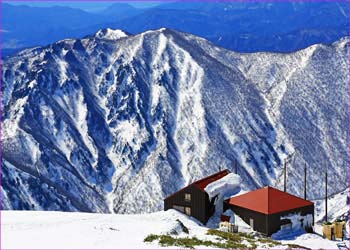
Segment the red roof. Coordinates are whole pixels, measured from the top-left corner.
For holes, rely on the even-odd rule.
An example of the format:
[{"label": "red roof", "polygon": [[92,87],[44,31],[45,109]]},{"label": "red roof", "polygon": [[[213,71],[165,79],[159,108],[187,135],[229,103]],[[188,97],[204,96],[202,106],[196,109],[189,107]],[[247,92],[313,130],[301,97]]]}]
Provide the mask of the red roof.
[{"label": "red roof", "polygon": [[206,177],[191,184],[174,193],[169,196],[164,199],[166,199],[180,192],[190,186],[193,185],[197,186],[199,188],[204,191],[205,187],[211,183],[215,181],[220,179],[230,173],[230,171],[226,169],[226,170],[221,171],[212,175],[208,177]]},{"label": "red roof", "polygon": [[227,200],[229,204],[245,208],[251,210],[266,214],[272,214],[297,208],[313,205],[313,203],[309,201],[271,187],[266,187],[241,195],[233,197]]},{"label": "red roof", "polygon": [[221,171],[208,177],[204,178],[193,183],[195,185],[202,190],[204,190],[208,184],[209,185],[211,183],[216,181],[222,178],[230,173],[230,171],[226,169],[226,170]]}]

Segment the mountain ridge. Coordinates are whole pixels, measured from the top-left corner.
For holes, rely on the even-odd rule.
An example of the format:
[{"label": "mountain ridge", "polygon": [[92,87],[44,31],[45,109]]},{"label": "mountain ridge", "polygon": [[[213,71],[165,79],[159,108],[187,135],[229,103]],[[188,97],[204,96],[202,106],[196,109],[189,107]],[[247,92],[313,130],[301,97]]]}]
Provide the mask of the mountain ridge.
[{"label": "mountain ridge", "polygon": [[[295,160],[290,166],[292,172],[288,173],[290,193],[301,194],[304,161],[308,159],[310,174],[309,181],[316,184],[319,177],[316,173],[323,169],[317,166],[327,159],[331,164],[330,185],[336,194],[346,188],[346,179],[342,174],[349,159],[346,149],[346,135],[344,131],[349,114],[343,114],[333,103],[343,108],[346,104],[346,54],[350,41],[347,37],[330,46],[318,45],[290,54],[264,53],[238,53],[220,48],[200,37],[168,29],[159,29],[114,40],[99,39],[96,35],[80,39],[63,40],[42,48],[28,49],[4,61],[3,88],[4,113],[3,120],[4,209],[32,209],[128,213],[156,211],[162,208],[162,198],[194,180],[226,167],[232,170],[235,160],[240,164],[239,173],[243,180],[243,188],[252,189],[268,184],[282,187],[282,162],[294,152]],[[321,184],[314,186],[309,183],[310,198],[322,197]],[[334,147],[313,137],[320,132],[328,136]],[[306,139],[310,126],[317,129]],[[298,97],[305,94],[311,101],[306,102]],[[333,88],[338,89],[331,96],[324,96]],[[325,79],[329,80],[338,87],[330,87]],[[300,120],[301,127],[293,123],[296,118]],[[315,125],[314,117],[323,122]],[[305,84],[300,84],[301,78],[305,78]],[[303,109],[310,114],[305,117]],[[333,120],[337,114],[340,120]],[[336,130],[329,129],[336,124]],[[315,87],[316,94],[310,92]],[[320,109],[314,109],[315,103]]]}]

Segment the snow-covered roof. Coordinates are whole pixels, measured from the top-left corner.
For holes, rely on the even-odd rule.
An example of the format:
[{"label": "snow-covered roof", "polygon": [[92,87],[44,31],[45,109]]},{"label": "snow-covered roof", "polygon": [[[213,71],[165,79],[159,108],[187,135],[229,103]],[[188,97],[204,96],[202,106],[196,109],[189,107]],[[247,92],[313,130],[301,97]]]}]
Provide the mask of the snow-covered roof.
[{"label": "snow-covered roof", "polygon": [[208,193],[210,199],[216,196],[216,195],[220,195],[223,197],[235,191],[240,187],[240,183],[241,181],[239,176],[235,174],[231,173],[229,173],[223,177],[207,185],[204,190]]},{"label": "snow-covered roof", "polygon": [[225,170],[218,172],[210,176],[204,178],[193,183],[195,185],[199,188],[203,190],[205,190],[205,189],[209,184],[214,182],[222,178],[230,173],[230,171],[226,169]]},{"label": "snow-covered roof", "polygon": [[230,174],[230,171],[226,169],[225,170],[218,172],[212,175],[199,180],[192,183],[178,191],[165,198],[166,199],[182,191],[190,186],[194,185],[198,188],[204,191],[205,191],[205,188],[210,184],[224,177],[229,174]]}]

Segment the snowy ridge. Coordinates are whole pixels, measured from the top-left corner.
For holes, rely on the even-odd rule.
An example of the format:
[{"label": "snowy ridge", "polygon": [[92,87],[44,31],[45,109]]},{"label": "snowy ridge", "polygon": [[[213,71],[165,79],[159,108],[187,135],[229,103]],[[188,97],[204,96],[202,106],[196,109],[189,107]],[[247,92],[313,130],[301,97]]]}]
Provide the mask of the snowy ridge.
[{"label": "snowy ridge", "polygon": [[108,28],[106,29],[102,29],[98,31],[95,35],[96,38],[110,40],[117,40],[121,38],[127,37],[128,36],[124,31],[120,30],[115,30]]},{"label": "snowy ridge", "polygon": [[307,49],[288,54],[257,53],[253,54],[241,54],[219,48],[199,37],[163,28],[131,36],[124,35],[119,31],[107,30],[83,39],[59,41],[46,47],[29,49],[5,60],[3,66],[3,94],[4,98],[3,127],[3,189],[5,209],[25,209],[129,213],[150,212],[162,209],[163,198],[192,182],[226,168],[234,172],[234,161],[238,162],[238,173],[243,191],[267,185],[282,187],[282,161],[293,154],[288,170],[288,191],[297,195],[302,195],[304,163],[308,164],[308,197],[315,199],[323,197],[322,183],[319,179],[327,164],[329,171],[330,194],[339,193],[346,188],[345,166],[350,165],[346,129],[350,116],[344,109],[349,99],[346,84],[348,80],[348,65],[347,58],[349,38],[345,38],[331,46],[315,45]]}]

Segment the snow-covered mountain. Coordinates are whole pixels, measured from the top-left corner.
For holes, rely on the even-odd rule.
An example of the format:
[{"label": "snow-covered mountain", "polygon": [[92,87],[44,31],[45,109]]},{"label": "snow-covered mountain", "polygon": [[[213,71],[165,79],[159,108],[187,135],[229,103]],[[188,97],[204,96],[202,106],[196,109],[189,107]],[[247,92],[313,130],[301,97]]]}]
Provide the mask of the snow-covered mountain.
[{"label": "snow-covered mountain", "polygon": [[329,174],[329,194],[338,193],[346,189],[347,167],[350,163],[347,132],[350,118],[348,108],[349,95],[348,86],[349,79],[348,70],[349,38],[344,38],[331,46],[315,45],[295,53],[283,54],[264,53],[242,54],[220,48],[199,37],[167,29],[149,31],[132,36],[121,30],[100,30],[96,35],[76,40],[62,40],[46,47],[26,50],[3,61],[3,109],[2,142],[3,157],[2,204],[4,209],[32,209],[129,213],[162,210],[163,198],[192,181],[225,168],[234,170],[235,161],[239,162],[238,172],[244,189],[252,189],[266,185],[283,186],[283,160],[292,155],[288,168],[288,192],[303,195],[304,164],[308,167],[308,198],[317,199],[324,197],[323,178],[326,167]]}]

